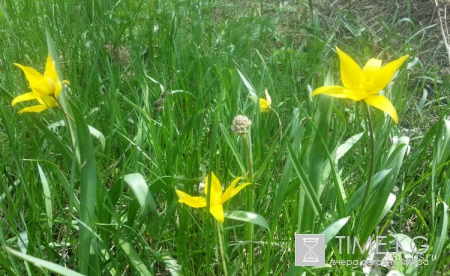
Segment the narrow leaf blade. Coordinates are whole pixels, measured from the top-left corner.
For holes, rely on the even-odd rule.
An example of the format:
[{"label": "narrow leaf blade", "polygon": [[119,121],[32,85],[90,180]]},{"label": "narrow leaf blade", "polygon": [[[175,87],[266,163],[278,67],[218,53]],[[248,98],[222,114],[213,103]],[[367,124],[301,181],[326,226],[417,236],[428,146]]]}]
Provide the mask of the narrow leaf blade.
[{"label": "narrow leaf blade", "polygon": [[250,212],[244,211],[234,210],[236,211],[229,211],[225,212],[225,217],[227,218],[245,222],[247,222],[258,225],[264,228],[268,231],[270,232],[270,228],[265,218],[258,214]]}]

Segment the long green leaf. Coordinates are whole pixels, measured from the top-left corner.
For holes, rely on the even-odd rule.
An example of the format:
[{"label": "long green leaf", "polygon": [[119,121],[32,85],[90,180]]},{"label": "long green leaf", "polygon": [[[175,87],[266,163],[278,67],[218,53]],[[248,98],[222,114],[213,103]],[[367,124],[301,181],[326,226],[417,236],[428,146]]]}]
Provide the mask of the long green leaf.
[{"label": "long green leaf", "polygon": [[84,275],[74,271],[67,268],[51,262],[38,258],[29,255],[15,250],[8,247],[5,247],[6,250],[13,255],[33,264],[35,266],[44,268],[55,273],[58,273],[59,275],[70,276],[82,276]]},{"label": "long green leaf", "polygon": [[[59,55],[56,50],[54,46],[48,26],[46,26],[46,38],[48,50],[52,58],[55,63],[55,67],[58,74],[60,80],[64,80],[59,65]],[[63,112],[69,116],[73,117],[71,106],[65,92],[67,91],[64,87],[58,97],[58,101]],[[67,120],[69,125],[70,132],[69,132],[71,136],[72,146],[75,146],[76,136],[76,130],[75,123],[71,120]]]},{"label": "long green leaf", "polygon": [[244,83],[244,84],[248,90],[248,91],[250,95],[254,101],[256,103],[257,103],[259,98],[258,97],[256,93],[255,94],[255,89],[253,87],[244,75],[238,69],[237,71],[241,79]]},{"label": "long green leaf", "polygon": [[[361,203],[363,199],[364,190],[365,190],[367,183],[365,183],[365,184],[359,187],[356,192],[354,192],[347,202],[346,209],[346,213],[349,214],[355,210]],[[387,175],[391,172],[392,168],[390,168],[381,171],[375,174],[372,178],[372,189],[376,189],[378,185],[382,182]]]},{"label": "long green leaf", "polygon": [[336,235],[347,223],[350,217],[344,217],[346,218],[342,218],[332,223],[325,228],[321,233],[321,234],[325,234],[325,244],[326,244],[333,239]]},{"label": "long green leaf", "polygon": [[91,256],[91,244],[93,237],[92,232],[87,228],[95,229],[94,228],[95,212],[97,189],[97,184],[96,163],[93,144],[89,129],[84,117],[76,106],[72,104],[71,107],[75,121],[76,131],[76,142],[79,146],[80,162],[80,181],[81,185],[80,204],[80,219],[88,228],[82,225],[80,227],[79,247],[80,269],[81,273],[85,274],[94,273],[98,273],[98,264],[97,257]]},{"label": "long green leaf", "polygon": [[320,201],[312,184],[309,180],[308,176],[304,170],[301,166],[298,160],[293,151],[292,147],[288,144],[289,153],[292,160],[293,167],[300,179],[306,195],[311,205],[311,208],[317,216],[319,214],[323,211],[322,210]]},{"label": "long green leaf", "polygon": [[182,268],[175,259],[168,255],[166,255],[162,257],[162,259],[167,269],[172,276],[183,276]]},{"label": "long green leaf", "polygon": [[134,249],[132,245],[126,240],[124,236],[123,236],[117,232],[116,234],[120,248],[121,248],[127,257],[131,264],[136,270],[138,273],[138,275],[145,276],[150,276],[154,275],[154,274],[150,272],[141,259],[138,252]]},{"label": "long green leaf", "polygon": [[258,225],[264,228],[268,231],[270,232],[270,228],[265,218],[258,214],[250,212],[244,211],[234,210],[236,211],[226,211],[225,213],[225,217],[231,219],[247,222]]},{"label": "long green leaf", "polygon": [[55,134],[52,130],[50,130],[48,126],[41,121],[40,118],[30,116],[30,118],[34,125],[41,130],[44,134],[46,139],[48,139],[53,144],[55,151],[56,149],[63,158],[67,166],[70,166],[72,162],[72,153],[69,146],[63,142],[61,138],[56,135]]},{"label": "long green leaf", "polygon": [[359,228],[361,241],[365,242],[369,236],[373,233],[381,220],[388,211],[386,208],[389,207],[389,211],[394,203],[390,201],[395,200],[395,196],[391,192],[395,184],[395,181],[399,173],[408,149],[409,137],[402,136],[394,143],[392,145],[389,151],[386,160],[382,163],[384,169],[391,168],[390,172],[374,190],[373,188],[367,204],[364,213],[360,215],[365,226]]},{"label": "long green leaf", "polygon": [[40,177],[43,188],[44,195],[45,209],[46,209],[47,223],[50,231],[52,230],[53,220],[53,219],[52,197],[48,181],[40,165],[38,164],[37,164]]},{"label": "long green leaf", "polygon": [[[440,257],[445,244],[448,239],[449,215],[449,208],[447,204],[443,202],[442,214],[440,220],[436,234],[436,236],[433,247],[429,264],[426,270],[427,271],[425,275],[432,275],[436,267]],[[446,257],[448,254],[448,250],[445,255]]]},{"label": "long green leaf", "polygon": [[441,126],[440,127],[440,131],[438,131],[438,135],[436,138],[436,158],[435,163],[436,167],[438,167],[443,163],[447,161],[449,156],[450,156],[450,120],[446,120],[444,119]]},{"label": "long green leaf", "polygon": [[[285,203],[285,199],[289,188],[293,183],[291,180],[292,178],[293,162],[291,158],[288,158],[283,168],[281,178],[277,187],[273,208],[274,217],[279,217],[280,213],[282,212],[282,208]],[[305,128],[300,119],[299,114],[299,109],[295,108],[292,113],[291,120],[289,126],[287,130],[290,130],[288,137],[288,143],[292,143],[291,147],[296,150],[300,149],[301,142],[305,132]],[[260,275],[267,275],[271,264],[270,260],[272,251],[272,237],[273,236],[269,235],[268,244],[265,254],[263,270],[262,268]],[[273,220],[270,226],[273,233],[278,227],[279,220]]]},{"label": "long green leaf", "polygon": [[[299,233],[316,232],[316,217],[318,214],[315,210],[320,204],[315,203],[313,204],[305,200],[305,195],[310,198],[313,191],[318,199],[324,190],[329,177],[332,166],[329,157],[329,148],[333,148],[329,134],[331,123],[331,116],[332,112],[333,98],[326,96],[320,95],[316,99],[318,105],[313,118],[310,122],[313,128],[308,144],[305,144],[306,148],[301,164],[304,171],[302,179],[302,183],[308,183],[307,188],[309,190],[306,194],[301,190],[299,196],[299,212],[310,214],[307,216],[299,216],[297,226]],[[331,70],[330,69],[325,80],[325,86],[333,83]],[[298,172],[300,168],[298,165],[293,167]],[[341,204],[339,209],[343,212],[343,204]],[[342,194],[343,191],[338,192]]]},{"label": "long green leaf", "polygon": [[150,212],[151,213],[156,214],[157,210],[157,207],[153,197],[144,178],[141,174],[137,173],[129,174],[124,176],[124,180],[128,185],[130,187],[139,203],[140,206],[144,213]]},{"label": "long green leaf", "polygon": [[337,164],[337,161],[345,155],[361,138],[363,136],[364,132],[354,135],[347,140],[341,145],[337,148],[335,157],[335,161]]},{"label": "long green leaf", "polygon": [[[88,125],[89,131],[93,137],[97,138],[99,141],[102,147],[103,150],[105,147],[106,140],[102,132],[93,127]],[[57,127],[65,127],[66,125],[65,121],[64,120],[60,120],[60,121],[54,123],[48,126],[48,128],[54,131]]]},{"label": "long green leaf", "polygon": [[76,194],[74,191],[74,186],[70,185],[65,176],[59,167],[54,164],[54,163],[46,161],[43,161],[43,162],[48,170],[49,170],[53,173],[56,178],[56,182],[63,187],[65,191],[70,198],[73,205],[73,207],[78,213],[80,210],[80,204],[79,200],[76,196]]},{"label": "long green leaf", "polygon": [[238,164],[241,169],[241,171],[245,172],[246,171],[245,167],[246,168],[242,160],[241,156],[238,151],[229,134],[229,131],[227,131],[222,123],[219,123],[219,126],[225,139],[234,156],[235,156],[235,160],[236,160]]},{"label": "long green leaf", "polygon": [[431,194],[431,208],[432,224],[435,220],[436,208],[436,185],[439,178],[439,172],[438,168],[447,161],[450,154],[450,120],[443,120],[442,123],[439,123],[439,127],[435,139],[435,146],[433,162],[432,173],[432,178],[430,190]]},{"label": "long green leaf", "polygon": [[364,221],[362,226],[361,233],[361,240],[365,243],[368,237],[369,237],[376,227],[391,209],[395,202],[396,198],[395,194],[390,193],[388,198],[382,207],[381,204],[384,202],[378,202],[375,200],[371,201],[371,204],[369,208],[369,211],[365,213]]}]

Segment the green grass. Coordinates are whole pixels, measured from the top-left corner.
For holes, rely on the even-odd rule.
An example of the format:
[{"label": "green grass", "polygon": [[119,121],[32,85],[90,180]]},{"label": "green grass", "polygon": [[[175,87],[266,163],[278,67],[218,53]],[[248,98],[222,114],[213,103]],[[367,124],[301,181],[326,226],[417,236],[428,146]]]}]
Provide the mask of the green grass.
[{"label": "green grass", "polygon": [[[403,275],[445,275],[449,268],[449,225],[450,181],[448,173],[450,159],[450,132],[447,79],[440,75],[440,64],[421,57],[434,37],[425,36],[427,28],[398,11],[375,21],[362,21],[351,9],[333,10],[338,18],[332,22],[310,1],[294,1],[286,6],[276,1],[99,1],[39,1],[25,0],[0,2],[0,92],[0,170],[0,274],[11,275],[190,275],[256,275],[363,275],[363,266],[330,265],[335,261],[365,261],[369,255],[340,252],[337,236],[352,236],[364,241],[372,237],[404,234],[411,238],[422,236],[429,240],[416,240],[417,247],[428,245],[428,265],[406,266],[398,262],[391,268],[372,268],[372,275],[384,275],[394,269]],[[362,206],[371,157],[371,146],[365,110],[362,104],[324,96],[310,97],[310,91],[327,83],[341,84],[336,45],[362,64],[374,56],[387,62],[409,53],[409,66],[403,66],[394,82],[385,92],[399,113],[399,125],[371,107],[375,139],[373,180],[366,206]],[[12,98],[29,91],[23,72],[12,63],[30,66],[43,73],[48,52],[55,58],[61,79],[70,81],[59,98],[61,109],[48,109],[41,113],[16,114],[22,104],[11,107]],[[218,228],[214,219],[206,209],[194,209],[179,203],[175,189],[199,196],[198,185],[212,170],[226,187],[239,175],[253,184],[225,203],[227,218]],[[325,267],[295,267],[294,238],[299,233],[325,233],[327,242]],[[246,139],[232,132],[230,127],[235,115],[250,117],[252,125]],[[265,97],[265,88],[271,94],[273,112],[261,114],[256,97]],[[249,162],[245,144],[247,138],[251,155]],[[258,214],[254,219],[248,218],[249,212]],[[425,100],[424,89],[431,94]]]}]

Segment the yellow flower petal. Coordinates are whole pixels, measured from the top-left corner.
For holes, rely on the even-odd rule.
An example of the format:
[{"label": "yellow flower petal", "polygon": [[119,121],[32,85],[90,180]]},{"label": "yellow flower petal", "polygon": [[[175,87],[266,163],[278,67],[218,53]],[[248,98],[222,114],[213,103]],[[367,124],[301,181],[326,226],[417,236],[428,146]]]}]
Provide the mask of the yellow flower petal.
[{"label": "yellow flower petal", "polygon": [[267,102],[269,106],[272,104],[272,100],[271,99],[270,94],[269,94],[267,89],[265,89],[265,93]]},{"label": "yellow flower petal", "polygon": [[242,190],[242,189],[251,184],[252,183],[248,183],[242,184],[235,188],[236,185],[241,178],[242,177],[239,177],[235,179],[225,191],[221,199],[221,203],[223,203],[233,197]]},{"label": "yellow flower petal", "polygon": [[33,83],[39,82],[43,80],[44,78],[38,71],[31,67],[25,66],[22,65],[17,63],[13,63],[14,65],[18,67],[23,71],[28,82]]},{"label": "yellow flower petal", "polygon": [[60,81],[59,78],[58,74],[55,67],[55,63],[52,59],[49,53],[48,55],[45,70],[44,76],[50,79],[53,83],[55,87],[55,91],[54,93],[56,98],[58,98],[59,94],[62,89],[62,84],[65,84],[70,85],[70,82],[66,80]]},{"label": "yellow flower petal", "polygon": [[60,81],[58,80],[59,81],[55,82],[55,90],[53,95],[57,98],[58,98],[60,93],[62,89],[62,85]]},{"label": "yellow flower petal", "polygon": [[265,91],[266,99],[260,98],[259,101],[260,111],[263,113],[269,113],[271,108],[272,101],[267,89],[265,89]]},{"label": "yellow flower petal", "polygon": [[374,74],[381,68],[382,62],[381,60],[371,58],[373,59],[369,59],[369,60],[365,65],[363,69],[363,73],[366,79]]},{"label": "yellow flower petal", "polygon": [[58,75],[55,68],[55,64],[50,55],[51,54],[48,54],[47,61],[46,63],[44,76],[49,78],[54,82],[56,83],[58,80]]},{"label": "yellow flower petal", "polygon": [[265,99],[261,98],[260,97],[259,102],[260,112],[265,113],[269,113],[270,111],[270,106],[269,104]]},{"label": "yellow flower petal", "polygon": [[230,185],[231,186],[228,186],[223,194],[221,199],[221,203],[223,203],[229,199],[234,196],[233,191],[236,185],[239,181],[241,178],[242,177],[238,177],[234,179]]},{"label": "yellow flower petal", "polygon": [[398,59],[391,62],[387,64],[373,74],[370,79],[367,80],[368,84],[366,88],[368,93],[372,95],[376,94],[386,87],[392,79],[396,72],[407,59],[410,56],[404,55]]},{"label": "yellow flower petal", "polygon": [[[222,188],[219,181],[213,172],[211,172],[210,185],[211,185],[210,206],[209,210],[216,220],[222,223],[224,220],[224,214],[223,207],[222,203],[226,201],[234,196],[245,187],[251,183],[246,183],[235,187],[241,178],[239,177],[234,180],[226,190],[222,197]],[[207,206],[206,197],[193,197],[179,190],[175,190],[177,195],[179,199],[178,202],[183,203],[194,208],[201,208]],[[208,178],[205,181],[205,194],[207,194],[208,188]]]},{"label": "yellow flower petal", "polygon": [[210,206],[210,212],[218,222],[223,223],[224,221],[224,214],[223,207],[220,203],[219,205]]},{"label": "yellow flower petal", "polygon": [[27,93],[20,95],[13,99],[13,102],[12,100],[11,104],[13,107],[18,103],[20,102],[27,101],[37,99],[41,97],[40,95],[33,92],[28,92],[30,93]]},{"label": "yellow flower petal", "polygon": [[312,96],[324,94],[339,98],[348,98],[354,101],[364,100],[366,104],[371,105],[387,113],[398,124],[398,115],[392,103],[385,96],[374,96],[389,84],[395,73],[407,59],[409,55],[405,55],[381,67],[382,61],[378,59],[371,59],[367,62],[362,70],[351,57],[336,47],[341,63],[340,67],[343,86],[326,86],[317,88],[313,91]]},{"label": "yellow flower petal", "polygon": [[340,70],[342,82],[344,86],[350,88],[359,86],[363,77],[363,73],[362,70],[358,64],[348,55],[337,47],[336,48],[337,52],[339,56],[340,62]]},{"label": "yellow flower petal", "polygon": [[367,104],[372,106],[385,112],[396,122],[394,123],[398,123],[398,116],[396,110],[392,104],[385,96],[379,95],[373,95],[366,97],[364,100]]},{"label": "yellow flower petal", "polygon": [[50,108],[56,108],[60,106],[53,96],[45,96],[37,99],[41,104],[45,105]]},{"label": "yellow flower petal", "polygon": [[311,95],[312,97],[321,94],[323,94],[338,98],[348,98],[348,93],[345,91],[348,90],[344,87],[340,86],[323,86],[314,90]]},{"label": "yellow flower petal", "polygon": [[346,89],[343,91],[347,94],[347,98],[348,98],[354,101],[359,101],[365,98],[370,95],[364,90],[362,89]]},{"label": "yellow flower petal", "polygon": [[33,106],[24,108],[19,111],[18,110],[18,115],[19,114],[26,112],[31,112],[38,113],[43,111],[47,109],[47,106],[45,105],[37,105]]},{"label": "yellow flower petal", "polygon": [[49,82],[47,78],[42,75],[37,71],[34,68],[21,65],[21,64],[14,63],[14,65],[15,65],[21,69],[24,73],[28,82],[29,82],[29,86],[31,87],[32,91],[42,96],[46,95],[50,95],[54,93],[54,85]]},{"label": "yellow flower petal", "polygon": [[205,207],[207,206],[206,202],[206,198],[202,197],[193,197],[188,194],[183,192],[179,190],[175,190],[177,195],[179,199],[178,201],[179,203],[183,203],[191,207],[196,208],[200,208]]},{"label": "yellow flower petal", "polygon": [[205,182],[205,187],[204,192],[206,196],[209,193],[208,186],[211,185],[210,204],[210,205],[214,205],[219,203],[222,196],[222,187],[218,179],[212,171],[211,173],[211,183],[209,183],[209,177],[206,177]]}]

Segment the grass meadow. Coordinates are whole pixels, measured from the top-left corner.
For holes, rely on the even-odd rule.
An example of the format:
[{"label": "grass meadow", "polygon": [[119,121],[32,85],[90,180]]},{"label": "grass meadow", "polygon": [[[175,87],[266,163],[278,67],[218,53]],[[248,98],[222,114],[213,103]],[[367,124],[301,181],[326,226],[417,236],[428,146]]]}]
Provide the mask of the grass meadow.
[{"label": "grass meadow", "polygon": [[[329,6],[324,1],[102,0],[65,1],[61,0],[5,0],[0,3],[0,245],[0,275],[449,275],[450,134],[448,61],[438,24],[426,26],[415,20],[410,0],[372,21],[362,20],[352,6]],[[406,55],[410,55],[382,92],[398,112],[398,125],[390,116],[360,100],[342,99],[323,95],[311,96],[314,90],[325,85],[343,86],[337,46],[362,66],[371,58],[382,59],[383,65]],[[61,93],[49,95],[59,104],[40,113],[18,111],[37,103],[36,98],[11,105],[14,98],[43,86],[38,76],[27,75],[14,63],[31,67],[43,75],[49,53],[62,82]],[[326,246],[324,255],[325,265],[296,266],[295,234],[324,234]],[[238,135],[231,128],[236,115],[246,116],[253,124]],[[193,208],[179,201],[179,191],[194,196],[199,208]],[[226,188],[234,184],[247,186],[230,194]],[[54,91],[57,84],[46,74],[44,81]],[[221,207],[224,211],[224,222],[217,221]],[[265,99],[266,109],[261,110],[260,99]]]}]

